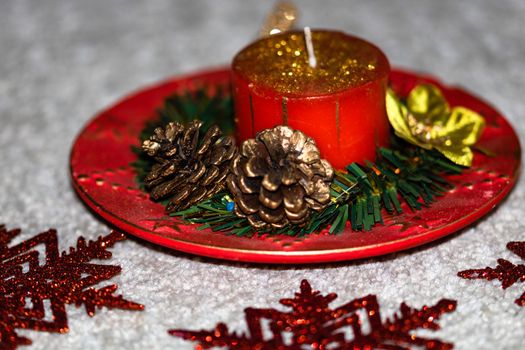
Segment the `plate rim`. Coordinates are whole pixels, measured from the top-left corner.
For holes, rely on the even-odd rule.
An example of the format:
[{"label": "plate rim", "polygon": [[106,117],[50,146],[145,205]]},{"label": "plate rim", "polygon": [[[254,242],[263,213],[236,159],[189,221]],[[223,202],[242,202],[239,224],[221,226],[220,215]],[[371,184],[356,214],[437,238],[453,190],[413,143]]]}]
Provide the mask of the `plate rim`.
[{"label": "plate rim", "polygon": [[[438,227],[416,234],[390,241],[363,246],[334,249],[303,250],[299,251],[275,250],[276,251],[238,248],[231,248],[205,245],[197,242],[191,242],[174,237],[168,237],[160,233],[139,226],[107,210],[88,194],[74,175],[73,158],[78,143],[85,131],[102,116],[104,112],[111,110],[124,102],[152,89],[159,88],[170,83],[213,74],[226,73],[229,69],[225,67],[214,67],[171,77],[138,88],[123,96],[108,106],[101,109],[85,123],[76,136],[70,151],[69,160],[70,179],[77,194],[86,206],[93,211],[105,221],[120,230],[155,244],[186,253],[217,259],[253,263],[276,264],[311,264],[353,260],[380,256],[406,250],[429,243],[465,229],[479,220],[497,207],[507,197],[518,181],[521,170],[521,144],[516,131],[504,115],[483,99],[456,85],[444,85],[450,90],[457,90],[470,96],[496,110],[509,126],[517,142],[518,149],[517,162],[514,174],[509,174],[509,182],[500,192],[470,214],[448,223],[445,227]],[[393,72],[404,74],[415,75],[419,78],[441,82],[433,76],[401,68],[393,68]]]}]

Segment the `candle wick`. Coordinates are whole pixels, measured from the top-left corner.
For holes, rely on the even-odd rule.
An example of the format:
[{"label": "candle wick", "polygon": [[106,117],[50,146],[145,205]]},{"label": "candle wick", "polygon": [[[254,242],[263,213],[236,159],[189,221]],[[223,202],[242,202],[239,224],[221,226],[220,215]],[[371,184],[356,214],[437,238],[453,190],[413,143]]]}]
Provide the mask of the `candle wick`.
[{"label": "candle wick", "polygon": [[311,68],[316,68],[317,64],[317,60],[315,54],[313,46],[312,36],[310,27],[306,26],[308,27],[304,27],[304,33],[305,41],[308,57],[308,61]]}]

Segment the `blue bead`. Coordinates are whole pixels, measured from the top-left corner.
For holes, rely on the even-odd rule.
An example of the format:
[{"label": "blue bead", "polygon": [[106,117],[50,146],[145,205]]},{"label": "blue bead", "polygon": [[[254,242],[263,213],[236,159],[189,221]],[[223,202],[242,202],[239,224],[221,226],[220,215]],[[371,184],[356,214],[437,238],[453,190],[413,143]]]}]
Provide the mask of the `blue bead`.
[{"label": "blue bead", "polygon": [[228,202],[226,205],[226,210],[231,212],[233,211],[235,207],[235,203],[233,202]]}]

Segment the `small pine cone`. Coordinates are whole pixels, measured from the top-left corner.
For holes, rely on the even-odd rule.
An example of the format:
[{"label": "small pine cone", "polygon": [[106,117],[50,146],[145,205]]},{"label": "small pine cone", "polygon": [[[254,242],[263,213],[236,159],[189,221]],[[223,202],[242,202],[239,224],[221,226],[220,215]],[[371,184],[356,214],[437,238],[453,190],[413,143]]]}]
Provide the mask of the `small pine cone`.
[{"label": "small pine cone", "polygon": [[166,208],[169,213],[185,209],[223,190],[225,186],[224,181],[229,172],[230,164],[237,153],[237,149],[232,138],[223,136],[219,128],[215,125],[211,127],[204,136],[200,138],[200,129],[203,123],[195,120],[186,127],[178,123],[170,123],[164,128],[157,128],[149,139],[144,141],[142,147],[146,153],[157,161],[144,179],[146,189],[150,192],[151,198],[155,200],[170,199]]},{"label": "small pine cone", "polygon": [[330,186],[334,171],[328,161],[321,159],[315,141],[301,132],[285,126],[278,126],[258,133],[255,138],[244,141],[239,153],[232,163],[232,171],[227,179],[228,187],[234,197],[236,214],[241,217],[246,217],[252,226],[259,229],[268,228],[280,228],[289,223],[302,225],[309,217],[311,210],[319,211],[328,205],[330,201]]}]

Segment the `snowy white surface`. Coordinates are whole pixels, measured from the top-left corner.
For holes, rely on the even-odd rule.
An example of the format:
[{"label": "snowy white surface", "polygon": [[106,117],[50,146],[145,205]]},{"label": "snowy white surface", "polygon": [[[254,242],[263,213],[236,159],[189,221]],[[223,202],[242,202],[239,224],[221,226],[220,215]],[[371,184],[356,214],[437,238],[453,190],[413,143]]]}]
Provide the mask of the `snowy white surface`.
[{"label": "snowy white surface", "polygon": [[[94,238],[108,232],[107,225],[89,212],[76,196],[69,182],[68,155],[74,138],[85,123],[97,112],[132,90],[170,76],[227,63],[238,50],[255,37],[259,24],[272,5],[271,1],[195,0],[106,1],[15,0],[0,2],[0,219],[10,227],[22,227],[26,238],[50,227],[58,228],[62,250],[74,243],[78,235]],[[264,266],[223,262],[186,255],[133,239],[115,245],[113,262],[122,265],[124,271],[114,280],[126,298],[145,304],[145,312],[103,310],[90,319],[81,308],[68,307],[70,332],[64,335],[20,331],[34,341],[33,349],[191,349],[194,345],[167,335],[169,328],[209,329],[221,320],[237,330],[245,330],[242,310],[246,307],[277,307],[279,298],[293,296],[302,278],[307,278],[315,289],[340,294],[334,305],[372,293],[378,295],[384,315],[390,315],[402,300],[413,306],[433,304],[443,297],[459,300],[457,311],[443,317],[443,329],[434,335],[454,343],[457,349],[523,349],[525,336],[525,310],[512,303],[523,291],[523,283],[502,291],[497,282],[469,281],[455,277],[458,270],[475,267],[493,266],[499,257],[520,261],[504,248],[509,240],[525,240],[525,186],[522,180],[503,204],[474,226],[435,243],[403,253],[354,262],[297,267]],[[303,25],[341,29],[366,38],[383,48],[394,65],[431,73],[450,83],[459,84],[490,101],[511,121],[522,139],[525,135],[525,29],[525,0],[441,1],[424,0],[320,1],[299,1]]]}]

